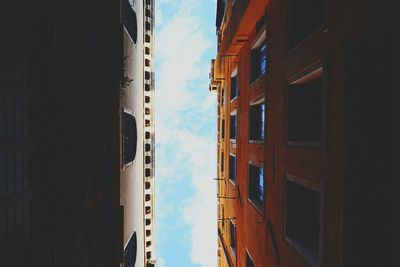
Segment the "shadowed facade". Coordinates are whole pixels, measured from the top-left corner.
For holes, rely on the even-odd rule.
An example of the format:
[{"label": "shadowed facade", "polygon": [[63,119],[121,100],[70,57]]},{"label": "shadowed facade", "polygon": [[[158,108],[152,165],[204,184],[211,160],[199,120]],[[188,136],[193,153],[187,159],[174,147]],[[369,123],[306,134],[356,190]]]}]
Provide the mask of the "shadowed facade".
[{"label": "shadowed facade", "polygon": [[378,7],[370,1],[289,0],[283,1],[221,1],[217,2],[216,22],[218,53],[211,65],[210,89],[218,94],[218,204],[219,266],[352,266],[397,266],[399,260],[395,252],[399,247],[398,214],[398,159],[399,143],[396,137],[399,130],[397,119],[399,111],[393,99],[399,95],[395,87],[395,68],[398,58],[399,31],[393,26],[399,21],[393,13],[393,3],[386,2]]}]

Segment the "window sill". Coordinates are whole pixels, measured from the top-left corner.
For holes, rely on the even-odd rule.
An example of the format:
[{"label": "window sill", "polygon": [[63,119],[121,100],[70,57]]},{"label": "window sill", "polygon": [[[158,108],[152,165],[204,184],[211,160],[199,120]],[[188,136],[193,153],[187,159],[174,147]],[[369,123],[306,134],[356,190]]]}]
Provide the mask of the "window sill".
[{"label": "window sill", "polygon": [[236,253],[234,248],[232,247],[230,247],[230,250],[232,255],[236,260]]},{"label": "window sill", "polygon": [[259,214],[260,212],[260,215],[264,215],[264,211],[261,209],[264,209],[264,207],[260,207],[256,204],[249,198],[248,197],[248,201],[251,205],[251,207],[252,205]]},{"label": "window sill", "polygon": [[263,140],[249,140],[249,144],[254,144],[263,145],[265,141]]},{"label": "window sill", "polygon": [[254,87],[262,80],[266,77],[266,73],[263,74],[258,77],[253,81],[250,82],[249,86],[250,88]]},{"label": "window sill", "polygon": [[124,170],[131,166],[131,164],[132,166],[134,161],[130,161],[132,162],[128,162],[128,163],[123,165],[122,169]]},{"label": "window sill", "polygon": [[312,255],[309,251],[309,249],[295,241],[290,238],[285,234],[284,237],[285,241],[302,257],[312,266],[314,267],[319,266],[318,264],[320,261],[320,256],[317,257],[317,258]]}]

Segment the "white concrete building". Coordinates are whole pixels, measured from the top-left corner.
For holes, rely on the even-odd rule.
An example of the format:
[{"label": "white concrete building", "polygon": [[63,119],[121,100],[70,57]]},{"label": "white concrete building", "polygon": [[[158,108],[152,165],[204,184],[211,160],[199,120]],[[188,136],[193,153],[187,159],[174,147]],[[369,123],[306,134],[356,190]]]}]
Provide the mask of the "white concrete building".
[{"label": "white concrete building", "polygon": [[123,38],[124,54],[124,76],[121,82],[121,140],[120,203],[124,211],[123,221],[124,267],[155,266],[155,237],[154,194],[155,190],[154,185],[154,102],[153,53],[154,0],[123,0],[121,15],[124,28]]}]

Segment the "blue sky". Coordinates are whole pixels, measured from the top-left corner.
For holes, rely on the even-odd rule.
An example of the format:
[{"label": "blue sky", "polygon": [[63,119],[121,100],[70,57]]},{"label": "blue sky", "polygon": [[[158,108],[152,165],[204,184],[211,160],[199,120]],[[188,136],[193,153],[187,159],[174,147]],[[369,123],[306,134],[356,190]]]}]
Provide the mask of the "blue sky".
[{"label": "blue sky", "polygon": [[217,267],[217,229],[216,183],[212,179],[216,174],[216,95],[208,91],[208,76],[211,58],[215,57],[215,12],[216,4],[215,0],[156,0],[156,27],[155,31],[156,87],[155,95],[156,137],[156,250],[159,267]]}]

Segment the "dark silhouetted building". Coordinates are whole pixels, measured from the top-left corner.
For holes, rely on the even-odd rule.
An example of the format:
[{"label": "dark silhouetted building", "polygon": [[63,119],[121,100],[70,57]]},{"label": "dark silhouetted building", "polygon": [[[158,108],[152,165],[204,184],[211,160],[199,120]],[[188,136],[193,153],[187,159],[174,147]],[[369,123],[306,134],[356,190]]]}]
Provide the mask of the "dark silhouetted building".
[{"label": "dark silhouetted building", "polygon": [[[153,86],[152,53],[154,1],[116,1],[102,0],[72,1],[23,0],[3,2],[0,9],[0,266],[74,267],[83,266],[124,266],[133,266],[134,258],[143,262],[134,266],[143,266],[154,264],[154,237],[144,235],[152,226],[154,199],[153,188],[144,187],[154,179],[153,169],[154,141],[152,99]],[[124,172],[141,164],[141,170],[127,178],[141,181],[141,188],[124,192]],[[134,234],[129,215],[143,221]],[[138,204],[142,210],[125,210]],[[152,208],[150,214],[145,214],[144,206]],[[134,108],[133,101],[144,104]],[[131,203],[139,198],[141,203]],[[151,218],[151,225],[144,224]],[[140,242],[138,251],[135,242]],[[131,52],[137,48],[142,51]],[[152,175],[147,175],[147,168]]]}]

